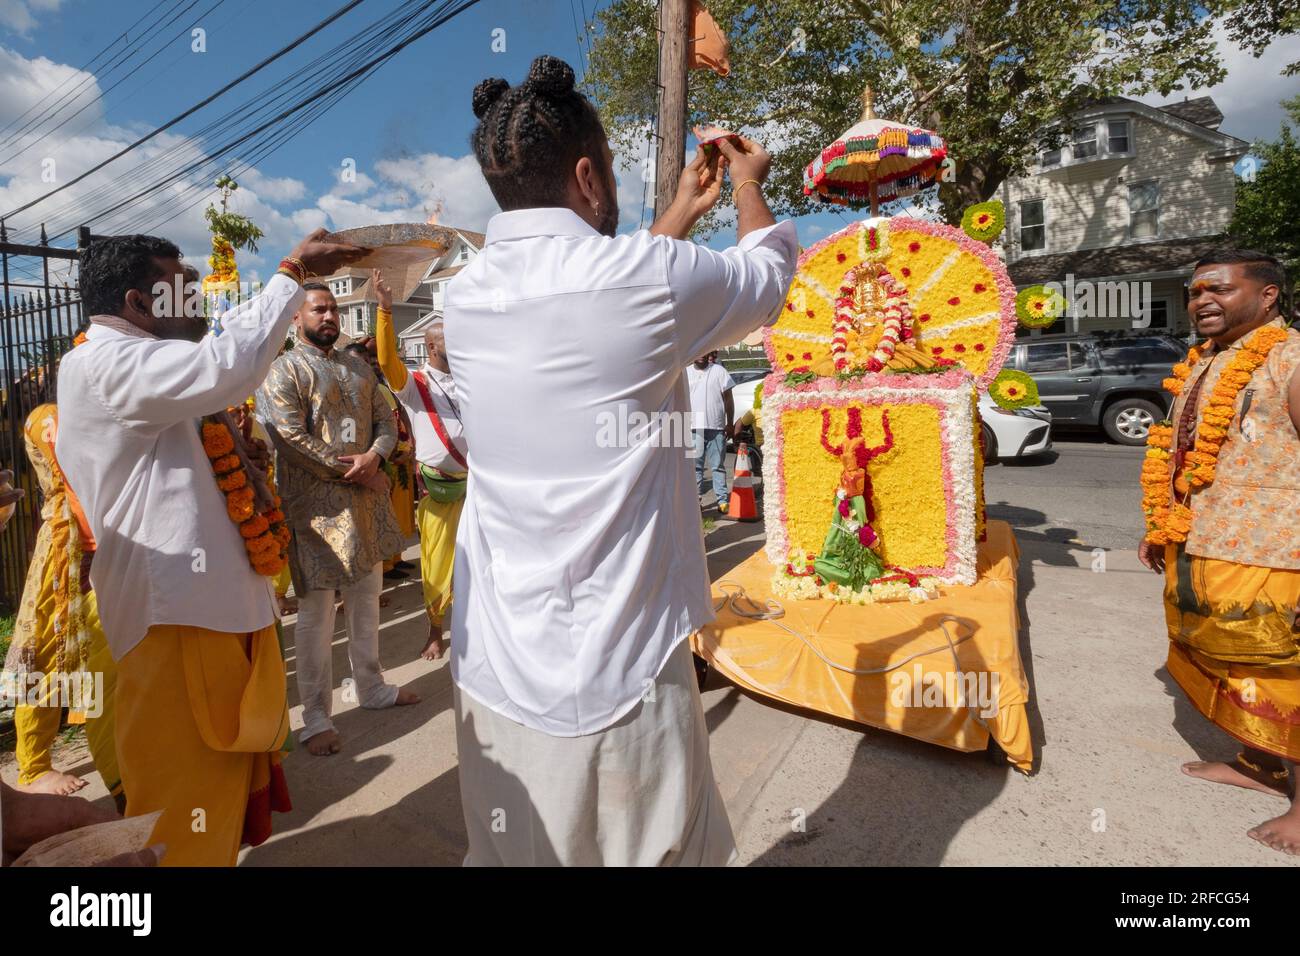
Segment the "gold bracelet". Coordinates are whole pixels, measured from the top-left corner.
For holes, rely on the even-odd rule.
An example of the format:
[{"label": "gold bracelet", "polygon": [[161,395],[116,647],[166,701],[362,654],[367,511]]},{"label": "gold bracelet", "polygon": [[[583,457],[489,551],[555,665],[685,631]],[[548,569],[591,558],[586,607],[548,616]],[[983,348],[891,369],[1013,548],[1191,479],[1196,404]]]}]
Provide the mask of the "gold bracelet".
[{"label": "gold bracelet", "polygon": [[737,196],[743,187],[750,184],[753,184],[761,190],[761,182],[755,179],[748,179],[733,188],[733,199]]}]

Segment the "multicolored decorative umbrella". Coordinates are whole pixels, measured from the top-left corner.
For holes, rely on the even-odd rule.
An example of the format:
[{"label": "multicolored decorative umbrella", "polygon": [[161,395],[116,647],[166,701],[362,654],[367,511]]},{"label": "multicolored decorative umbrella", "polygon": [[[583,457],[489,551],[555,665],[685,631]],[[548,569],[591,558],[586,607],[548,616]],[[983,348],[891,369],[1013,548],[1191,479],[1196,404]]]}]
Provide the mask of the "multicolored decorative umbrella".
[{"label": "multicolored decorative umbrella", "polygon": [[863,94],[864,113],[861,120],[825,149],[805,168],[804,194],[815,195],[824,202],[849,205],[869,200],[873,217],[878,214],[879,203],[907,196],[933,185],[938,179],[947,151],[944,139],[931,131],[877,118],[874,113],[872,92],[868,85]]}]

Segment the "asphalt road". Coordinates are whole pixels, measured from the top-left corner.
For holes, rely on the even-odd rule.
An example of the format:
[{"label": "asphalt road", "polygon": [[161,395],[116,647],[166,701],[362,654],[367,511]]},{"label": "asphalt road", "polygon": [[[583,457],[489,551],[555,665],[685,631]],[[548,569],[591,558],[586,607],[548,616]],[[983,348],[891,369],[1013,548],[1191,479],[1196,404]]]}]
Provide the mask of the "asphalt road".
[{"label": "asphalt road", "polygon": [[986,499],[989,516],[1007,521],[1015,528],[1023,548],[1038,542],[1075,547],[1113,549],[1135,548],[1142,529],[1138,479],[1144,448],[1108,444],[1104,439],[1072,434],[1067,440],[1054,440],[1053,451],[1033,458],[1000,462],[985,469]]}]

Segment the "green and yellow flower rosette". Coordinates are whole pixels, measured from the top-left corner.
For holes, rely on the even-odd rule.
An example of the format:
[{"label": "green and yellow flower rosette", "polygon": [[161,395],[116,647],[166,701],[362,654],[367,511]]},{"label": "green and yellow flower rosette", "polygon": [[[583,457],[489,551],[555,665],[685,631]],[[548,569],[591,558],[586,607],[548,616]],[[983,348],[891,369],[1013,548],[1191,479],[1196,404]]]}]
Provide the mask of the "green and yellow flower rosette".
[{"label": "green and yellow flower rosette", "polygon": [[1067,303],[1061,294],[1043,285],[1034,285],[1021,290],[1016,297],[1016,314],[1021,325],[1027,328],[1045,328],[1050,326],[1065,313]]},{"label": "green and yellow flower rosette", "polygon": [[1001,201],[993,200],[972,205],[963,212],[961,227],[969,237],[989,244],[1002,233],[1006,223],[1004,207]]},{"label": "green and yellow flower rosette", "polygon": [[1014,370],[1003,369],[994,379],[989,388],[989,395],[998,406],[1005,409],[1012,410],[1034,406],[1041,403],[1037,387],[1033,379],[1026,373]]}]

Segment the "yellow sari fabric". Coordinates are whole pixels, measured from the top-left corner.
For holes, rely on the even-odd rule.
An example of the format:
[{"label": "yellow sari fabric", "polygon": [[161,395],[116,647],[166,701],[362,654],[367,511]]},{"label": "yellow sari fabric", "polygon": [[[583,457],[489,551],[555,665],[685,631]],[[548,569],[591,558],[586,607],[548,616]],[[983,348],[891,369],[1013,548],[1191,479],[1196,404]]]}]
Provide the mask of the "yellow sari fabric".
[{"label": "yellow sari fabric", "polygon": [[463,498],[447,503],[437,502],[427,495],[420,501],[417,512],[420,533],[421,573],[426,609],[431,617],[441,619],[451,602],[456,531],[464,502]]},{"label": "yellow sari fabric", "polygon": [[273,625],[245,635],[186,626],[154,625],[142,641],[119,662],[117,742],[129,817],[163,810],[150,842],[167,844],[163,866],[233,866],[242,841],[256,846],[270,835],[270,812],[290,809],[279,758],[289,728],[284,664]]},{"label": "yellow sari fabric", "polygon": [[[116,671],[100,626],[93,593],[82,589],[82,558],[94,545],[53,452],[59,423],[57,406],[48,402],[33,409],[24,426],[25,449],[42,495],[42,516],[9,651],[4,664],[5,678],[16,680],[19,690],[29,690],[24,674],[41,675],[33,705],[23,704],[15,709],[16,752],[20,784],[29,784],[53,769],[50,751],[62,722],[62,708],[67,707],[69,724],[85,724],[93,759],[108,789],[116,798],[122,793],[113,744],[113,708]],[[79,688],[90,694],[98,683],[104,699],[79,702],[67,698]]]},{"label": "yellow sari fabric", "polygon": [[1189,555],[1178,544],[1166,547],[1166,581],[1164,595],[1170,648],[1167,669],[1197,709],[1220,728],[1247,745],[1293,761],[1300,761],[1300,636],[1294,629],[1300,594],[1300,570],[1272,569]]}]

